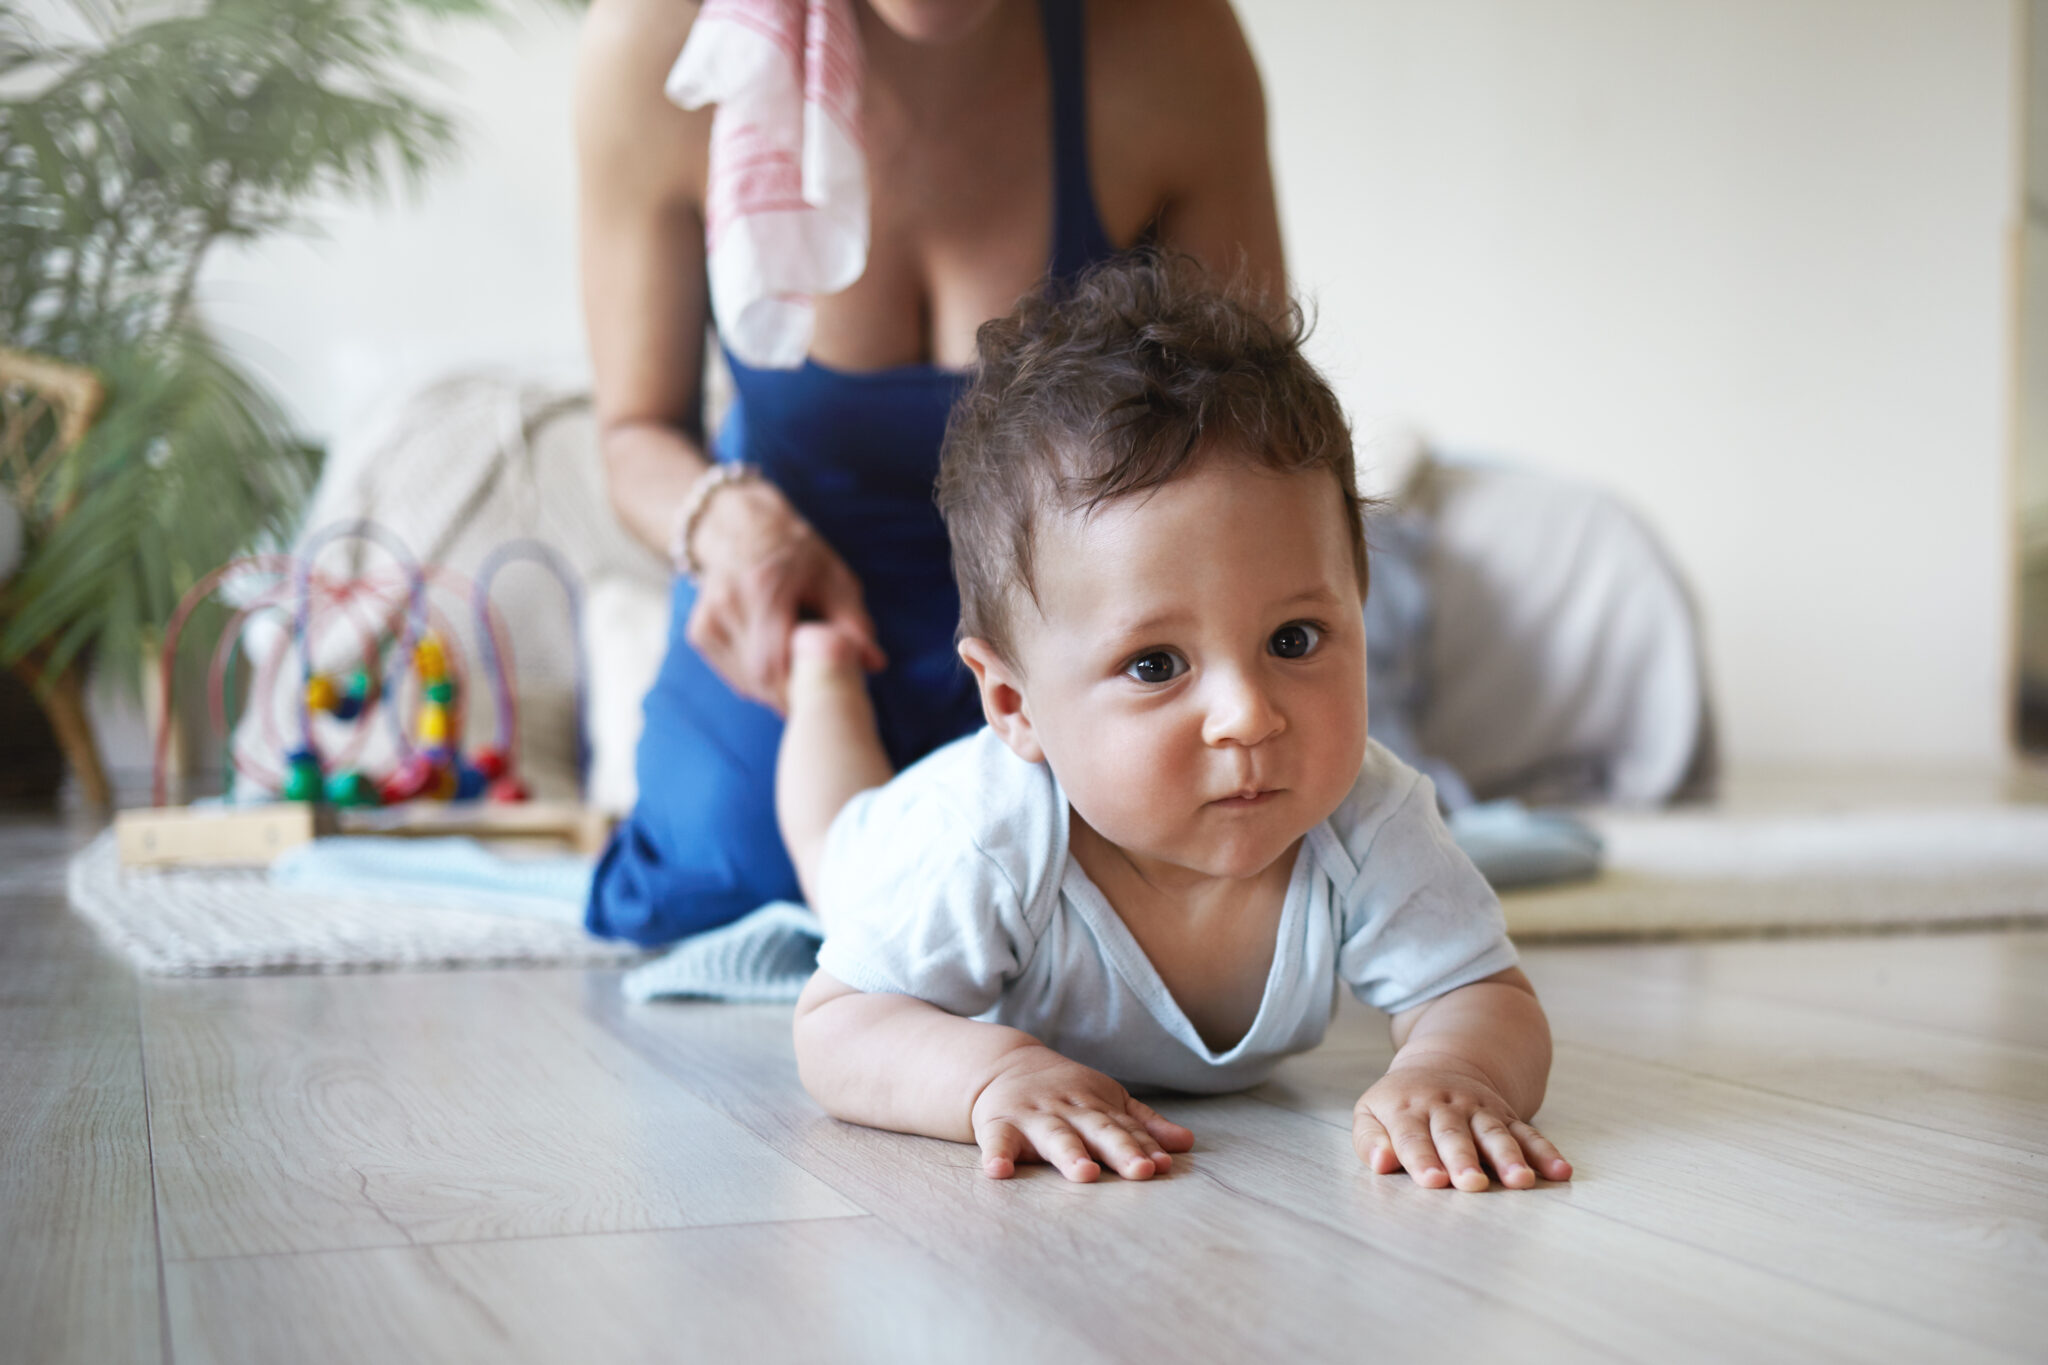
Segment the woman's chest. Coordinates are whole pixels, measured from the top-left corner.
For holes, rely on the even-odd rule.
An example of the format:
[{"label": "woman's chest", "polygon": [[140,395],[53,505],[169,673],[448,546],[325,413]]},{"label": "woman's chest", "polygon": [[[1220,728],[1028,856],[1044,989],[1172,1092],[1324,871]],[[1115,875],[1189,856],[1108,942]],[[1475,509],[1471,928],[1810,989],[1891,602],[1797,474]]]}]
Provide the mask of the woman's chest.
[{"label": "woman's chest", "polygon": [[[866,270],[846,291],[817,301],[813,355],[829,367],[866,370],[919,362],[960,370],[972,364],[979,325],[1010,312],[1018,298],[1040,285],[1054,254],[1056,223],[1098,222],[1111,243],[1135,241],[1155,212],[1160,194],[1119,129],[1086,118],[1095,90],[1066,113],[1080,135],[1058,153],[1053,75],[1032,43],[1024,42],[1014,64],[973,89],[971,98],[931,102],[872,78],[862,117],[870,196],[870,243]],[[1090,87],[1117,78],[1116,69],[1089,71]]]},{"label": "woman's chest", "polygon": [[972,363],[976,332],[983,321],[1006,313],[1043,275],[1051,255],[1055,199],[1051,153],[1040,112],[1027,106],[1009,121],[992,123],[982,112],[943,139],[925,132],[871,140],[869,151],[870,242],[866,269],[853,286],[818,301],[812,354],[824,364],[845,369],[870,369],[916,362],[959,370]]}]

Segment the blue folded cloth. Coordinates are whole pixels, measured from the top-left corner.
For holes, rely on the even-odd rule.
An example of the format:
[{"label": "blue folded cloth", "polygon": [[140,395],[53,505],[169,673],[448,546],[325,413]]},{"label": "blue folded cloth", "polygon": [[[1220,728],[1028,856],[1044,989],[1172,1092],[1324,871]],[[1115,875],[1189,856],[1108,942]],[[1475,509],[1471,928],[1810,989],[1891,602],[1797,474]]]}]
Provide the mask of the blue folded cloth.
[{"label": "blue folded cloth", "polygon": [[1593,877],[1600,871],[1604,847],[1599,835],[1583,821],[1567,813],[1530,810],[1514,800],[1502,800],[1464,807],[1446,818],[1452,837],[1497,891]]},{"label": "blue folded cloth", "polygon": [[782,1002],[795,1000],[816,968],[823,931],[816,914],[792,902],[771,902],[731,923],[684,940],[660,958],[627,972],[621,986],[630,999],[698,998],[740,1002]]},{"label": "blue folded cloth", "polygon": [[580,927],[594,863],[590,858],[556,854],[524,856],[497,853],[470,837],[425,838],[353,836],[315,840],[287,850],[273,861],[268,872],[272,883],[321,894],[371,897],[418,906],[508,915]]}]

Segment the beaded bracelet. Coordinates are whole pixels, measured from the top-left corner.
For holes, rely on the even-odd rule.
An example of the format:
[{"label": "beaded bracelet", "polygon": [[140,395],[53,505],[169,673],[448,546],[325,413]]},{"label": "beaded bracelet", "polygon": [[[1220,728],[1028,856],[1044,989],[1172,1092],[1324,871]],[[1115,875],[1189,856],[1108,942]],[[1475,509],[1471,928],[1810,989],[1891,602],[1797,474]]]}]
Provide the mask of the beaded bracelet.
[{"label": "beaded bracelet", "polygon": [[713,463],[695,482],[676,513],[669,542],[669,558],[674,569],[694,584],[701,577],[703,567],[694,554],[692,540],[714,496],[723,488],[759,480],[761,476],[757,466],[742,462]]}]

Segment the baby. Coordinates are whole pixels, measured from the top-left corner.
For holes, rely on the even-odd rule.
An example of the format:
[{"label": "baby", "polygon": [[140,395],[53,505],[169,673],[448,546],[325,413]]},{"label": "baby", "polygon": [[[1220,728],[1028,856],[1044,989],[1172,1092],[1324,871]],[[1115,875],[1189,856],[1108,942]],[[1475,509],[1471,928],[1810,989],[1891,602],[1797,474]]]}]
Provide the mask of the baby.
[{"label": "baby", "polygon": [[820,623],[798,627],[777,782],[779,818],[806,894],[827,926],[818,969],[796,1008],[795,1046],[805,1086],[830,1113],[849,1121],[976,1144],[992,1178],[1036,1158],[1074,1180],[1151,1178],[1194,1140],[1131,1091],[1220,1092],[1248,1087],[1325,1035],[1339,982],[1391,1016],[1396,1058],[1354,1107],[1354,1146],[1373,1171],[1466,1190],[1568,1179],[1571,1167],[1527,1121],[1542,1101],[1551,1052],[1548,1028],[1488,886],[1447,835],[1429,781],[1368,740],[1363,603],[1368,565],[1348,431],[1332,391],[1301,354],[1302,322],[1210,289],[1187,262],[1153,256],[1105,267],[1062,299],[1033,299],[979,333],[980,370],[948,428],[939,491],[962,601],[959,653],[978,683],[988,725],[892,777],[870,710],[856,640]]}]

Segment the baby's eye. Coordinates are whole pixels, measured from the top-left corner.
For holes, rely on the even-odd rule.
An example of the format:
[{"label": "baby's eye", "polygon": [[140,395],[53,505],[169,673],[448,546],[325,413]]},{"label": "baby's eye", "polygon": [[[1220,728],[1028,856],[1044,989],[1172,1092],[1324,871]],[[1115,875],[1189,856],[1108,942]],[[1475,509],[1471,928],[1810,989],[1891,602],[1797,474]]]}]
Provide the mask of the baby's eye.
[{"label": "baby's eye", "polygon": [[1307,623],[1295,622],[1282,627],[1273,634],[1269,643],[1270,652],[1281,658],[1296,659],[1304,657],[1313,651],[1320,642],[1322,635],[1320,628]]},{"label": "baby's eye", "polygon": [[1154,651],[1131,661],[1123,670],[1125,675],[1144,683],[1162,683],[1171,680],[1186,671],[1186,664],[1178,655],[1165,651]]}]

